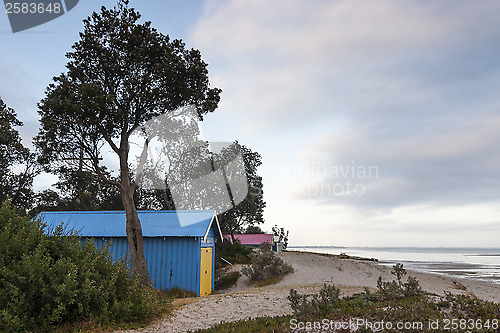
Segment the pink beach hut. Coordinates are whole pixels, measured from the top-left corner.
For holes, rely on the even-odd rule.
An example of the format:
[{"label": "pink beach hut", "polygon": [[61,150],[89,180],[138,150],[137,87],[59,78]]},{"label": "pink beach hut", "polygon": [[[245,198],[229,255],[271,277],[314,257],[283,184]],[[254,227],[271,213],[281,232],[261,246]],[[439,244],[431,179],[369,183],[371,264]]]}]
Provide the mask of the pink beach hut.
[{"label": "pink beach hut", "polygon": [[[272,246],[274,245],[273,240],[273,234],[234,234],[235,239],[239,240],[239,241],[242,245],[249,246],[258,246],[266,242],[270,244]],[[232,243],[232,240],[231,235],[227,234],[223,237]]]}]

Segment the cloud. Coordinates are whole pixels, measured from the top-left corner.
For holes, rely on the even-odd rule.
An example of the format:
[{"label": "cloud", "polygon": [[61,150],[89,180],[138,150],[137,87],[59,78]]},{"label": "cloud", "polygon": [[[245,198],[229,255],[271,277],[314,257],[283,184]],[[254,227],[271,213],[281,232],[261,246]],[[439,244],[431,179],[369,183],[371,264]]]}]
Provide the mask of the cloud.
[{"label": "cloud", "polygon": [[[292,176],[275,172],[265,180],[268,198],[288,200],[287,205],[306,202],[320,219],[328,217],[319,213],[331,208],[346,212],[343,218],[347,229],[367,230],[367,217],[375,215],[372,232],[379,227],[398,232],[411,229],[410,224],[399,225],[394,212],[402,207],[430,208],[435,217],[411,222],[423,232],[434,230],[441,235],[453,222],[439,230],[422,221],[441,221],[446,218],[434,208],[443,206],[459,213],[459,206],[468,207],[476,204],[497,202],[500,195],[500,149],[497,144],[500,138],[500,100],[497,96],[500,85],[500,23],[500,3],[496,1],[473,2],[465,1],[341,1],[207,1],[204,14],[192,31],[192,39],[211,65],[211,72],[223,79],[223,109],[227,118],[233,113],[249,116],[244,126],[260,129],[251,140],[268,142],[261,145],[264,161],[291,166],[298,160],[301,174]],[[329,171],[350,167],[378,169],[376,176],[340,176]],[[488,209],[489,216],[480,216],[482,229],[489,231],[498,219],[498,213]],[[272,193],[286,182],[287,193]],[[412,212],[406,209],[399,217],[408,219]],[[470,225],[465,222],[461,232],[468,232]],[[275,156],[284,157],[286,152],[289,158],[280,162]]]},{"label": "cloud", "polygon": [[216,75],[225,77],[223,89],[230,100],[226,104],[241,113],[249,110],[265,117],[273,125],[305,125],[333,115],[342,116],[360,113],[368,120],[382,116],[414,117],[444,112],[443,99],[467,101],[491,90],[475,84],[480,80],[484,82],[489,76],[493,83],[498,82],[499,64],[495,56],[500,50],[500,25],[494,14],[500,12],[500,4],[494,1],[484,2],[481,6],[468,2],[443,1],[430,3],[389,1],[260,1],[208,1],[203,16],[193,29],[191,40],[208,56]]},{"label": "cloud", "polygon": [[[500,139],[500,116],[470,120],[469,124],[449,129],[443,127],[437,132],[424,132],[410,136],[397,135],[393,133],[381,135],[375,131],[356,132],[351,129],[331,135],[315,146],[314,153],[309,154],[316,162],[310,173],[320,170],[352,169],[357,171],[345,174],[319,172],[314,188],[309,185],[309,191],[302,193],[301,198],[312,198],[326,204],[350,204],[358,206],[376,206],[393,207],[417,203],[452,204],[497,201],[500,196],[500,149],[497,144]],[[359,195],[342,195],[339,189],[346,188],[349,181],[353,190],[357,183]],[[376,169],[376,174],[373,170],[369,175],[369,168]]]}]

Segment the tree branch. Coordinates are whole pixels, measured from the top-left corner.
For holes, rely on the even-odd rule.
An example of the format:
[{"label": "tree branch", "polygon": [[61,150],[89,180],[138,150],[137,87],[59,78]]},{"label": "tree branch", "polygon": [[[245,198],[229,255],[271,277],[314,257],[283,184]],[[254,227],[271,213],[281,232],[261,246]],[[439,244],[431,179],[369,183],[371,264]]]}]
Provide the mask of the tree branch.
[{"label": "tree branch", "polygon": [[99,167],[98,158],[94,157],[96,158],[93,158],[93,162],[94,168],[97,174],[102,181],[109,184],[114,185],[120,188],[121,188],[122,185],[119,182],[115,181],[112,180],[106,177],[102,172]]},{"label": "tree branch", "polygon": [[161,124],[158,124],[153,130],[151,134],[146,138],[140,158],[139,163],[139,165],[136,174],[135,180],[132,182],[130,190],[133,193],[138,186],[138,183],[143,174],[144,166],[146,163],[148,152],[149,143],[156,135],[159,129]]},{"label": "tree branch", "polygon": [[108,133],[107,133],[102,125],[103,124],[98,124],[99,131],[103,136],[106,141],[111,147],[115,153],[119,154],[119,149],[112,140]]}]

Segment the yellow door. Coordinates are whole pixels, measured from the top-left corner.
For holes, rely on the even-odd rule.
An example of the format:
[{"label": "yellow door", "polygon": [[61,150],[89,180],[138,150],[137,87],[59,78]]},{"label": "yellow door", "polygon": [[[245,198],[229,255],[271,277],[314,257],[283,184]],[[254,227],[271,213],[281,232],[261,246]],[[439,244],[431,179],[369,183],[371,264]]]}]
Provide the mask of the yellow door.
[{"label": "yellow door", "polygon": [[212,281],[212,248],[202,248],[201,253],[201,265],[200,274],[201,272],[200,281],[200,296],[204,296],[211,293]]}]

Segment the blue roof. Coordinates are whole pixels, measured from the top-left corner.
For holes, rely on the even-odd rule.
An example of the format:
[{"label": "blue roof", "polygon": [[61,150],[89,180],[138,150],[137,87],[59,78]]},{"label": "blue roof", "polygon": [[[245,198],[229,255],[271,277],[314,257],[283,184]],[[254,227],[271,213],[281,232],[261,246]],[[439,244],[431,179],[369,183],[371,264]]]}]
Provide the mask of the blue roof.
[{"label": "blue roof", "polygon": [[[211,228],[215,228],[215,233],[220,235],[220,227],[214,210],[194,210],[190,211],[138,211],[138,215],[141,222],[142,232],[144,237],[160,237],[164,236],[185,237],[206,237]],[[126,216],[124,211],[59,211],[55,212],[42,212],[37,216],[47,224],[50,229],[62,224],[68,229],[72,229],[78,232],[79,236],[98,237],[126,237]]]}]

